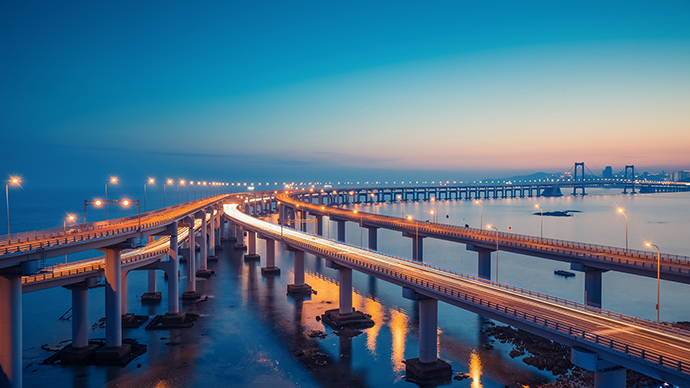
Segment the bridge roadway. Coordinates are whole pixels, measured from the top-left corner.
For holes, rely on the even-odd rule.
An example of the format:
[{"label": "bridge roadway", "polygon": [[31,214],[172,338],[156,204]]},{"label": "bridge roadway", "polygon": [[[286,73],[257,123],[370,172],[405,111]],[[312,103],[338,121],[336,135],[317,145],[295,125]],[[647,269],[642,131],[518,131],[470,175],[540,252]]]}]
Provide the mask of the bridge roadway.
[{"label": "bridge roadway", "polygon": [[[600,358],[608,362],[607,367],[619,365],[677,385],[690,386],[690,333],[664,325],[586,306],[582,304],[526,290],[433,266],[420,262],[408,260],[298,231],[256,219],[240,211],[237,204],[225,205],[225,212],[233,222],[266,238],[284,242],[292,249],[303,251],[406,288],[410,288],[423,296],[445,302],[556,341],[560,343],[594,353]],[[599,360],[596,364],[601,366],[604,361]]]},{"label": "bridge roadway", "polygon": [[[78,283],[94,277],[103,278],[105,273],[105,258],[100,257],[46,267],[38,273],[22,277],[22,292],[26,293]],[[146,266],[161,260],[169,255],[170,245],[170,236],[162,236],[149,243],[145,247],[131,250],[121,255],[122,270],[128,271]],[[178,231],[178,244],[187,241],[189,234],[189,227],[180,227]],[[199,230],[203,222],[198,218],[195,222],[195,230]]]},{"label": "bridge roadway", "polygon": [[[350,210],[306,202],[302,199],[311,200],[310,191],[286,192],[275,194],[275,199],[294,210],[298,208],[317,216],[327,216],[332,219],[349,221],[359,224],[366,228],[385,228],[402,232],[405,236],[422,239],[428,237],[467,244],[475,249],[482,249],[488,251],[502,250],[532,256],[578,264],[586,270],[606,271],[610,270],[657,278],[657,254],[652,252],[562,240],[543,238],[533,236],[471,228],[401,218]],[[660,279],[690,284],[690,257],[663,253],[660,257]]]},{"label": "bridge roadway", "polygon": [[[163,233],[169,225],[203,209],[227,199],[230,195],[220,195],[145,213],[140,215],[108,221],[77,225],[66,231],[62,228],[57,228],[14,234],[7,238],[0,238],[0,273],[9,273],[13,270],[9,267],[16,267],[28,262],[41,260],[127,242],[128,240]],[[21,274],[26,275],[28,271],[24,270]]]}]

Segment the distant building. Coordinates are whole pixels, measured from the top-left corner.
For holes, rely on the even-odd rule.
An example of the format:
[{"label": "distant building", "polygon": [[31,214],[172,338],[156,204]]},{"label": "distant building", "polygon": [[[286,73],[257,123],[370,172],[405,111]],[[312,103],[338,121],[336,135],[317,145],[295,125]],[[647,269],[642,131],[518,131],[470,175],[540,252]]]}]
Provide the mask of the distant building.
[{"label": "distant building", "polygon": [[610,166],[606,166],[602,173],[602,178],[606,179],[610,179],[613,178],[612,167]]},{"label": "distant building", "polygon": [[677,182],[686,181],[690,180],[690,170],[681,170],[683,171],[679,171],[673,172],[673,181]]}]

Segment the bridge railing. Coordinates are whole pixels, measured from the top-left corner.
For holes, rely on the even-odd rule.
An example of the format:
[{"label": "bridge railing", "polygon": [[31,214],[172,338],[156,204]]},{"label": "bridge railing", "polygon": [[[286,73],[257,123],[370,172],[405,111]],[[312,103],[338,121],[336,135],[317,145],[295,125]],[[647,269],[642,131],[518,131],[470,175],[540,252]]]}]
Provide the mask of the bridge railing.
[{"label": "bridge railing", "polygon": [[[72,233],[65,233],[64,228],[55,228],[21,233],[10,235],[9,239],[5,235],[4,240],[0,238],[0,245],[7,245],[0,248],[0,255],[40,249],[64,244],[73,243],[110,236],[138,230],[138,224],[131,224],[135,221],[141,220],[139,215],[108,221],[102,221],[86,224],[81,224],[71,228]],[[149,215],[174,213],[164,218],[157,218],[153,221],[145,221],[141,223],[141,229],[143,230],[172,222],[179,218],[180,214],[192,210],[197,210],[226,196],[222,195],[203,200],[177,205],[147,213]],[[119,225],[123,226],[116,229],[105,229]],[[32,242],[41,238],[43,241]]]},{"label": "bridge railing", "polygon": [[[420,232],[435,233],[443,234],[442,229],[451,229],[455,231],[458,237],[473,239],[478,235],[483,237],[482,241],[495,241],[498,234],[500,244],[510,245],[511,241],[521,241],[526,243],[539,244],[576,250],[586,250],[588,254],[607,254],[628,257],[632,259],[657,260],[657,256],[654,252],[634,249],[628,249],[603,245],[540,237],[503,232],[497,232],[484,229],[473,228],[416,220],[408,221],[403,218],[367,213],[378,218],[368,223],[387,223],[392,226],[408,229],[418,228]],[[690,264],[690,257],[676,254],[660,253],[661,262],[675,264]],[[359,218],[344,209],[329,209],[328,212],[354,219]],[[531,247],[536,250],[540,247]],[[317,208],[316,211],[323,211]]]},{"label": "bridge railing", "polygon": [[[581,329],[573,325],[556,320],[546,318],[521,310],[472,295],[446,286],[442,286],[417,277],[410,276],[382,266],[354,258],[340,252],[333,252],[321,247],[316,247],[300,240],[284,236],[283,239],[294,245],[303,247],[313,251],[349,262],[363,268],[372,270],[388,276],[392,276],[418,286],[442,293],[452,298],[490,309],[507,316],[527,322],[583,340],[601,347],[611,349],[641,359],[650,363],[683,373],[690,373],[690,364],[681,361],[647,349]],[[642,320],[603,310],[590,308],[584,305],[562,299],[551,297],[549,301],[560,301],[571,307],[578,306],[582,309],[616,319],[616,317],[632,318],[638,325]],[[492,284],[496,283],[469,275],[446,269],[385,254],[375,251],[370,251],[377,254],[451,273],[474,280]],[[514,290],[528,294],[532,291],[511,287]],[[544,294],[534,293],[529,295],[539,298],[545,298]],[[688,336],[687,331],[670,330]],[[345,244],[357,249],[368,250],[351,244]],[[673,328],[664,326],[659,328],[668,331]],[[655,322],[646,321],[653,327]]]}]

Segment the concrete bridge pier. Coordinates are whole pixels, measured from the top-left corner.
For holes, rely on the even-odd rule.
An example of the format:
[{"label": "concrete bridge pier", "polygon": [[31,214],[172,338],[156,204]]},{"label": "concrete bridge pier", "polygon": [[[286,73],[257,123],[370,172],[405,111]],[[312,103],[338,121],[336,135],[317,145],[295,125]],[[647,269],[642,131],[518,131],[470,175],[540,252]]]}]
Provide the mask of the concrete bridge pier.
[{"label": "concrete bridge pier", "polygon": [[372,250],[377,250],[377,227],[371,227],[367,226],[368,234],[368,248]]},{"label": "concrete bridge pier", "polygon": [[571,362],[575,365],[587,370],[594,371],[594,388],[626,388],[626,369],[623,367],[608,361],[599,358],[598,354],[582,348],[575,346],[571,348]]},{"label": "concrete bridge pier", "polygon": [[320,236],[323,236],[323,216],[319,215],[315,215],[316,223],[316,234]]},{"label": "concrete bridge pier", "polygon": [[259,260],[261,256],[256,253],[256,233],[252,231],[248,231],[247,234],[248,234],[247,238],[248,244],[247,242],[248,253],[244,255],[244,259],[247,260]]},{"label": "concrete bridge pier", "polygon": [[157,291],[157,277],[156,270],[148,270],[147,279],[148,289],[147,287],[147,292],[143,293],[141,297],[142,303],[157,303],[161,301],[162,297],[161,292]]},{"label": "concrete bridge pier", "polygon": [[200,293],[196,291],[196,233],[194,229],[195,216],[191,216],[186,219],[186,225],[190,228],[188,236],[189,257],[187,259],[187,267],[188,269],[187,274],[186,291],[183,292],[181,296],[183,300],[195,300],[200,298]]},{"label": "concrete bridge pier", "polygon": [[213,214],[216,210],[213,206],[210,210],[211,215],[210,219],[210,223],[208,232],[209,236],[208,256],[207,259],[212,260],[216,259],[216,229],[217,225],[216,220],[217,214]]},{"label": "concrete bridge pier", "polygon": [[72,342],[71,346],[64,349],[60,355],[61,360],[73,363],[77,363],[94,354],[98,347],[97,345],[89,345],[88,339],[88,335],[90,327],[88,320],[88,289],[94,287],[99,283],[95,277],[79,283],[70,285],[64,288],[71,290],[72,306]]},{"label": "concrete bridge pier", "polygon": [[307,296],[312,294],[312,287],[305,283],[304,258],[306,252],[289,247],[288,250],[293,252],[294,256],[294,279],[293,284],[287,284],[287,293],[293,297],[300,296]]},{"label": "concrete bridge pier", "polygon": [[335,329],[341,329],[345,327],[356,328],[366,328],[374,326],[374,322],[370,315],[357,311],[353,308],[352,295],[353,291],[352,282],[352,269],[347,267],[342,266],[330,260],[326,260],[326,267],[338,270],[339,294],[339,308],[326,311],[322,316],[323,322]]},{"label": "concrete bridge pier", "polygon": [[123,291],[122,286],[121,251],[118,247],[108,247],[102,249],[105,254],[105,299],[106,321],[106,335],[105,346],[96,351],[95,356],[98,361],[117,361],[128,355],[131,351],[131,345],[122,343],[122,295]]},{"label": "concrete bridge pier", "polygon": [[343,220],[332,218],[333,221],[336,221],[337,225],[337,241],[345,242],[345,220]]},{"label": "concrete bridge pier", "polygon": [[201,225],[200,232],[201,230],[200,253],[200,264],[199,268],[196,272],[196,277],[209,278],[215,272],[208,269],[208,222],[206,218],[206,211],[204,211],[196,216],[201,218]]},{"label": "concrete bridge pier", "polygon": [[20,388],[22,384],[22,281],[21,276],[7,275],[0,275],[0,386],[11,388]]},{"label": "concrete bridge pier", "polygon": [[592,307],[601,308],[602,306],[602,273],[607,272],[607,270],[589,267],[578,263],[571,263],[571,270],[582,271],[585,273],[585,304]]},{"label": "concrete bridge pier", "polygon": [[417,233],[403,232],[403,237],[408,237],[412,239],[412,251],[413,255],[412,256],[413,260],[419,261],[423,261],[423,242],[424,236],[421,236]]},{"label": "concrete bridge pier", "polygon": [[166,263],[165,270],[168,275],[168,314],[177,314],[179,311],[179,280],[178,247],[177,224],[173,223],[171,226],[171,232],[168,259]]},{"label": "concrete bridge pier", "polygon": [[491,252],[495,252],[495,249],[488,249],[475,246],[471,244],[467,244],[466,249],[470,251],[474,251],[478,253],[478,274],[477,276],[484,279],[491,280]]},{"label": "concrete bridge pier", "polygon": [[237,225],[234,227],[236,239],[236,243],[234,247],[235,250],[244,250],[248,248],[245,244],[244,239],[244,232],[241,226]]},{"label": "concrete bridge pier", "polygon": [[437,332],[438,308],[438,300],[426,296],[418,293],[412,288],[403,287],[403,297],[418,302],[419,310],[419,357],[405,360],[406,366],[406,374],[414,376],[423,381],[427,381],[431,380],[438,381],[450,382],[452,375],[452,369],[450,365],[444,361],[438,358],[437,344],[438,342]]},{"label": "concrete bridge pier", "polygon": [[271,276],[280,275],[280,268],[275,266],[275,240],[265,237],[260,237],[266,241],[266,267],[261,267],[261,272],[263,276]]}]

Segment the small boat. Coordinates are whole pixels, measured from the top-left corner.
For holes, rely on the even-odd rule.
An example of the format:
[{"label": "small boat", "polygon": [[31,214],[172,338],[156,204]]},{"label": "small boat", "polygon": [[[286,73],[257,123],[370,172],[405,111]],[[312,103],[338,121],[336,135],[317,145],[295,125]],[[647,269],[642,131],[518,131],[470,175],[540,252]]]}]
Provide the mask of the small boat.
[{"label": "small boat", "polygon": [[575,276],[575,273],[563,270],[555,270],[553,274],[558,275],[566,277],[570,277]]}]

